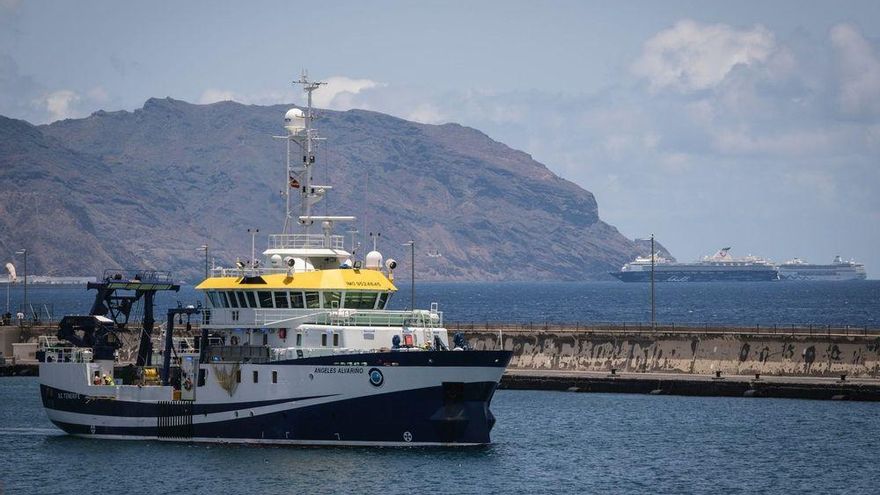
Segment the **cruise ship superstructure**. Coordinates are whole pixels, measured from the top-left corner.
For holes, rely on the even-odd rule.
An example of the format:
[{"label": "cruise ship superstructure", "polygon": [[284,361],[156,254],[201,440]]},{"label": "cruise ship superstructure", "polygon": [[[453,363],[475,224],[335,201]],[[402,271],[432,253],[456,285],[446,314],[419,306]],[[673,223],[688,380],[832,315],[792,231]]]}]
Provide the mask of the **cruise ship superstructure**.
[{"label": "cruise ship superstructure", "polygon": [[655,282],[699,282],[722,281],[769,281],[778,280],[777,267],[763,258],[752,256],[735,258],[729,254],[731,247],[724,247],[711,256],[703,257],[700,261],[689,263],[673,262],[657,254],[637,258],[632,262],[626,264],[618,271],[610,274],[625,282],[647,282],[651,280],[652,270]]},{"label": "cruise ship superstructure", "polygon": [[[65,432],[86,437],[186,441],[326,445],[487,445],[495,420],[488,406],[512,354],[504,350],[469,350],[464,337],[457,334],[451,343],[438,307],[393,311],[387,307],[396,290],[393,280],[397,263],[374,249],[359,260],[345,245],[344,235],[334,234],[335,226],[353,221],[355,217],[315,215],[312,208],[333,189],[313,182],[315,131],[312,127],[312,93],[321,86],[303,76],[298,82],[304,86],[309,106],[288,111],[285,118],[287,152],[286,209],[282,233],[269,236],[262,259],[239,260],[232,269],[217,268],[196,288],[205,294],[207,308],[185,307],[169,309],[160,361],[154,354],[152,308],[155,291],[177,289],[169,275],[158,272],[110,272],[93,287],[99,292],[89,316],[65,318],[58,335],[62,340],[48,339],[40,352],[40,385],[43,404],[50,420]],[[120,319],[127,320],[133,300],[145,305],[145,320],[133,374],[124,377],[118,368]],[[202,312],[201,333],[193,340],[174,335],[175,319],[187,318]],[[298,194],[300,215],[292,214]],[[130,302],[119,305],[120,297],[128,297]]]},{"label": "cruise ship superstructure", "polygon": [[790,281],[833,281],[866,280],[866,273],[864,265],[852,260],[847,261],[836,255],[831,264],[814,264],[795,258],[784,263],[779,266],[780,279]]}]

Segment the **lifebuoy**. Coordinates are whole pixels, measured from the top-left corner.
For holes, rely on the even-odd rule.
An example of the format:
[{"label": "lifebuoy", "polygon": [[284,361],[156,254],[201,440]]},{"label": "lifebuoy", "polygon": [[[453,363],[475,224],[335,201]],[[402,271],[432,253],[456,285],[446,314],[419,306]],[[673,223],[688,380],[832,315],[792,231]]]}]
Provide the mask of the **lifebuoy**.
[{"label": "lifebuoy", "polygon": [[232,336],[230,340],[231,344],[231,345],[235,346],[239,344],[239,338],[236,336]]},{"label": "lifebuoy", "polygon": [[188,391],[192,390],[193,384],[191,379],[187,377],[184,382],[183,385],[184,389]]},{"label": "lifebuoy", "polygon": [[287,333],[287,329],[285,328],[281,328],[278,330],[278,334],[279,338],[284,339],[286,339]]}]

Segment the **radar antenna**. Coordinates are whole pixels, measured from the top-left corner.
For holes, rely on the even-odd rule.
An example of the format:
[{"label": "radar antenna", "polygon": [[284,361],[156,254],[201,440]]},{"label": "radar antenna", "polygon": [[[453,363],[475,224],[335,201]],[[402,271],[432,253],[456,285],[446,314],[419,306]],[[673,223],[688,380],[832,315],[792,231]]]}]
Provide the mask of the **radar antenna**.
[{"label": "radar antenna", "polygon": [[[308,237],[310,228],[316,221],[321,223],[323,234],[322,247],[331,247],[331,231],[335,222],[353,222],[356,217],[344,216],[312,215],[312,210],[314,205],[324,199],[327,193],[332,189],[332,185],[315,185],[312,168],[315,164],[316,141],[322,140],[313,127],[314,114],[312,93],[327,82],[311,81],[304,70],[299,79],[292,83],[302,86],[307,95],[306,109],[292,108],[285,115],[284,126],[287,131],[287,136],[274,136],[286,140],[287,145],[285,187],[283,194],[286,202],[285,217],[282,234],[290,234],[294,226],[291,199],[291,192],[298,189],[301,199],[301,211],[297,219],[299,224],[303,226],[304,234]],[[301,151],[302,162],[291,160],[291,142],[295,143]]]},{"label": "radar antenna", "polygon": [[[293,221],[293,215],[291,209],[291,189],[299,189],[301,197],[301,215],[298,222],[303,225],[307,234],[314,221],[311,217],[311,210],[313,205],[320,201],[331,187],[313,185],[312,167],[315,163],[315,141],[319,139],[312,127],[312,121],[314,117],[312,92],[327,82],[310,81],[307,72],[303,71],[299,79],[292,83],[302,86],[307,95],[307,105],[304,113],[301,109],[291,109],[285,117],[285,126],[288,130],[287,143],[287,170],[285,181],[287,185],[285,189],[286,211],[283,229],[284,234],[290,233]],[[294,167],[291,161],[291,141],[297,144],[301,150],[302,162]]]}]

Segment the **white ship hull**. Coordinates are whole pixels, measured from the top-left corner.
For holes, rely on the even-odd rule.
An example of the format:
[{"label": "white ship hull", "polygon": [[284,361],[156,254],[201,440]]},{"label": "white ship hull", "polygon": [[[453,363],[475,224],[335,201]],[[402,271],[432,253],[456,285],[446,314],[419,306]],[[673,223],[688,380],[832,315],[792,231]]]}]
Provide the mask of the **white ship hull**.
[{"label": "white ship hull", "polygon": [[[192,400],[175,400],[172,386],[89,385],[92,363],[40,363],[41,395],[49,420],[72,435],[104,438],[236,443],[323,445],[477,445],[489,443],[489,433],[495,421],[488,406],[511,354],[503,351],[439,351],[431,352],[392,352],[301,359],[302,364],[286,361],[261,364],[202,363],[203,379],[192,385]],[[220,378],[240,371],[241,383],[230,384]]]}]

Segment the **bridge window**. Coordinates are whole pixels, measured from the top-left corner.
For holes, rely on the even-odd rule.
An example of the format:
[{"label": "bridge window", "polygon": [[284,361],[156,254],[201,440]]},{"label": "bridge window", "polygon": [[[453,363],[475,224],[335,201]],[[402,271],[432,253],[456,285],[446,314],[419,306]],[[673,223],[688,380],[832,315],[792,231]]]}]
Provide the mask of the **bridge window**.
[{"label": "bridge window", "polygon": [[239,307],[237,299],[234,292],[228,292],[227,294],[230,305],[230,307],[234,308],[238,308]]},{"label": "bridge window", "polygon": [[228,308],[229,306],[226,293],[224,292],[219,292],[220,302],[222,303],[222,307],[224,308]]},{"label": "bridge window", "polygon": [[290,294],[291,308],[304,308],[303,294],[300,292],[291,292]]},{"label": "bridge window", "polygon": [[248,308],[248,306],[247,301],[245,297],[244,292],[240,291],[237,291],[236,294],[239,302],[239,306],[242,308]]},{"label": "bridge window", "polygon": [[384,309],[386,306],[390,298],[390,293],[386,292],[380,294],[378,302],[377,309]]},{"label": "bridge window", "polygon": [[305,295],[306,307],[311,309],[316,308],[320,308],[320,294],[317,292],[306,292]]},{"label": "bridge window", "polygon": [[258,291],[258,296],[260,304],[260,307],[265,308],[273,308],[272,293],[267,291]]},{"label": "bridge window", "polygon": [[374,292],[346,292],[345,297],[344,305],[346,308],[359,309],[374,309],[378,293]]},{"label": "bridge window", "polygon": [[324,292],[324,308],[339,308],[341,299],[341,292]]},{"label": "bridge window", "polygon": [[216,308],[220,307],[220,303],[218,298],[217,297],[217,293],[214,291],[209,291],[207,293],[212,307]]},{"label": "bridge window", "polygon": [[260,307],[257,304],[256,300],[255,293],[251,291],[247,291],[246,294],[248,301],[248,306],[252,308],[256,308]]},{"label": "bridge window", "polygon": [[288,300],[286,292],[279,291],[274,292],[275,308],[288,308],[289,306]]}]

